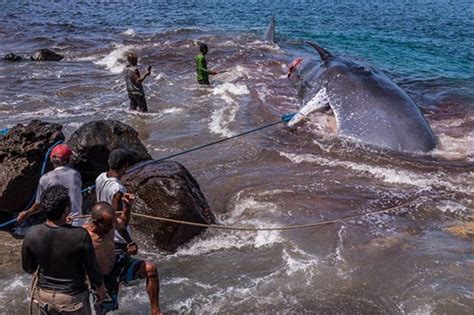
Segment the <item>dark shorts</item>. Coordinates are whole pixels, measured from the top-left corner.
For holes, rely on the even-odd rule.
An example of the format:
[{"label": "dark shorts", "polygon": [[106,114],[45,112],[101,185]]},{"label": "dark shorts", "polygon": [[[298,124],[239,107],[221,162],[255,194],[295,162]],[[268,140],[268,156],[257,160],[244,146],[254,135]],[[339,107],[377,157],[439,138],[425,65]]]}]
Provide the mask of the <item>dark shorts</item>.
[{"label": "dark shorts", "polygon": [[128,254],[124,252],[118,253],[116,251],[116,261],[113,270],[108,275],[104,275],[104,283],[107,291],[105,300],[100,304],[95,304],[94,306],[95,310],[98,315],[106,314],[107,312],[116,311],[119,307],[118,298],[119,286],[122,284],[127,285],[131,285],[135,284],[135,281],[143,278],[138,275],[138,270],[143,262],[145,261],[133,258]]},{"label": "dark shorts", "polygon": [[198,80],[198,83],[201,84],[209,85],[210,83],[208,79],[204,79],[202,80]]},{"label": "dark shorts", "polygon": [[131,110],[135,110],[137,109],[143,112],[147,112],[148,111],[145,96],[140,94],[128,93],[128,94],[130,101],[130,108]]}]

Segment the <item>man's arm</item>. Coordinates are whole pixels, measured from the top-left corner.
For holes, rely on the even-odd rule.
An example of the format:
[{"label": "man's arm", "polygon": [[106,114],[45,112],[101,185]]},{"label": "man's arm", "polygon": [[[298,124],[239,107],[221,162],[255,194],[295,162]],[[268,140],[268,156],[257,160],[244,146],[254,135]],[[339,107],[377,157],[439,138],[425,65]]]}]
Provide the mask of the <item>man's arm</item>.
[{"label": "man's arm", "polygon": [[20,223],[24,221],[29,218],[29,217],[42,211],[43,209],[41,203],[41,198],[43,194],[44,190],[44,188],[42,182],[43,177],[41,177],[39,181],[37,190],[36,192],[35,203],[28,209],[19,213],[17,217],[17,222]]},{"label": "man's arm", "polygon": [[117,217],[117,226],[115,226],[119,229],[124,228],[129,225],[131,218],[131,208],[124,197],[124,193],[120,191],[116,192],[118,193],[115,193],[112,199],[112,203],[111,204],[113,209],[117,212],[121,212]]},{"label": "man's arm", "polygon": [[22,267],[24,271],[31,274],[37,271],[38,267],[38,264],[36,260],[29,247],[29,242],[30,244],[29,238],[26,237],[23,242],[22,246],[21,257],[22,263]]},{"label": "man's arm", "polygon": [[42,205],[39,203],[35,203],[27,210],[23,211],[18,214],[17,218],[17,222],[20,223],[24,221],[29,218],[29,217],[42,211],[43,209]]},{"label": "man's arm", "polygon": [[138,83],[142,83],[151,73],[151,66],[149,66],[142,77],[141,77],[139,72],[138,69],[134,72],[132,76],[132,80],[133,80]]},{"label": "man's arm", "polygon": [[84,268],[91,284],[92,289],[96,291],[98,295],[98,302],[103,301],[105,294],[105,288],[103,280],[103,277],[98,264],[91,238],[87,230],[84,230],[84,239],[82,248],[83,252],[83,256],[84,262],[83,261]]}]

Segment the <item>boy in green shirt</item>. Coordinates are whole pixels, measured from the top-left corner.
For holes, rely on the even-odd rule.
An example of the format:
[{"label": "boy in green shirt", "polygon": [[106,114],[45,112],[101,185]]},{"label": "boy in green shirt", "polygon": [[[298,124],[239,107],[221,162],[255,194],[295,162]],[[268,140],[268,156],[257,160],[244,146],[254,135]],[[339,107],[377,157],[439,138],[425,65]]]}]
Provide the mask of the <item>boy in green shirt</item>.
[{"label": "boy in green shirt", "polygon": [[202,43],[199,47],[200,52],[201,53],[196,56],[195,60],[196,64],[197,80],[199,84],[205,84],[209,85],[209,75],[214,75],[218,74],[218,72],[209,70],[207,68],[207,63],[205,57],[205,56],[208,52],[208,47],[206,44]]}]

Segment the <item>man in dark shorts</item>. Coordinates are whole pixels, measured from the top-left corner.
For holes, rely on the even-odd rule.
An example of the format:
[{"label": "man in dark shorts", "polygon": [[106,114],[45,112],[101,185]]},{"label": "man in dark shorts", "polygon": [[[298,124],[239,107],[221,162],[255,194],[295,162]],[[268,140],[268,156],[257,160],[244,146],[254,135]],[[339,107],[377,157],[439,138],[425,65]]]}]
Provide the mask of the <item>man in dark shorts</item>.
[{"label": "man in dark shorts", "polygon": [[117,310],[119,306],[118,301],[118,293],[120,284],[131,285],[137,280],[142,279],[146,279],[146,290],[149,296],[152,315],[157,315],[162,314],[159,305],[159,281],[157,269],[154,263],[133,258],[130,253],[114,247],[114,230],[118,228],[124,228],[125,224],[119,215],[118,217],[113,207],[108,202],[99,202],[91,209],[92,222],[88,224],[84,225],[91,237],[101,271],[104,276],[104,281],[107,293],[104,301],[95,304],[95,309],[98,315],[102,315],[108,312]]},{"label": "man in dark shorts", "polygon": [[36,273],[37,281],[33,288],[32,296],[35,314],[53,314],[86,315],[92,314],[89,299],[89,291],[86,281],[86,275],[91,285],[97,292],[98,299],[103,301],[105,294],[105,289],[100,269],[89,233],[81,227],[74,227],[66,223],[66,219],[70,212],[71,204],[67,188],[60,185],[54,185],[46,189],[42,197],[41,202],[47,218],[46,223],[34,226],[25,236],[22,247],[22,264],[23,270],[31,274]]},{"label": "man in dark shorts", "polygon": [[148,112],[145,96],[143,88],[143,82],[151,73],[151,66],[149,66],[143,76],[140,76],[140,73],[137,67],[138,60],[137,55],[133,53],[129,53],[127,56],[128,63],[124,70],[124,74],[126,85],[127,90],[130,101],[130,109],[135,110],[137,109],[143,112]]},{"label": "man in dark shorts", "polygon": [[196,56],[195,60],[196,64],[197,80],[199,84],[203,84],[208,85],[210,84],[209,79],[209,75],[214,75],[218,74],[218,72],[209,70],[207,68],[207,63],[205,57],[205,56],[208,52],[208,47],[206,44],[202,43],[199,47],[200,53]]}]

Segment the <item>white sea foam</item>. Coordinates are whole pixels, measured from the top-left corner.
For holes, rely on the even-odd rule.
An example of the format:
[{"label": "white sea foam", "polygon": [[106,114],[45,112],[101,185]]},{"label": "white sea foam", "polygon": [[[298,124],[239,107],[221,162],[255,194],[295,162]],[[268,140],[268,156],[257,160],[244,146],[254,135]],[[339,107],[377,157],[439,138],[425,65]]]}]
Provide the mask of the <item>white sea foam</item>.
[{"label": "white sea foam", "polygon": [[122,72],[126,65],[126,53],[135,47],[130,45],[124,45],[120,44],[116,45],[115,49],[107,55],[101,59],[93,63],[98,65],[105,66],[111,73],[116,74]]},{"label": "white sea foam", "polygon": [[137,33],[131,28],[128,29],[122,33],[122,34],[130,36],[133,36]]},{"label": "white sea foam", "polygon": [[234,102],[234,101],[233,97],[237,96],[248,95],[249,91],[246,85],[241,83],[235,83],[237,84],[227,82],[222,84],[215,86],[213,90],[213,94],[220,97],[224,100],[230,103]]},{"label": "white sea foam", "polygon": [[237,106],[229,106],[216,109],[212,112],[211,119],[209,126],[210,132],[221,135],[225,137],[230,137],[236,134],[229,129],[230,122],[231,124],[235,119],[238,108]]},{"label": "white sea foam", "polygon": [[316,163],[320,165],[335,167],[341,167],[353,170],[364,174],[368,174],[381,181],[392,184],[397,184],[415,186],[425,188],[438,186],[445,187],[450,190],[457,191],[461,191],[469,193],[470,187],[459,185],[465,182],[464,176],[446,176],[446,174],[441,171],[434,173],[416,173],[394,167],[387,168],[373,165],[363,164],[358,164],[353,162],[334,159],[329,160],[323,157],[309,154],[301,154],[301,155],[290,153],[280,152],[280,155],[287,158],[295,163]]}]

